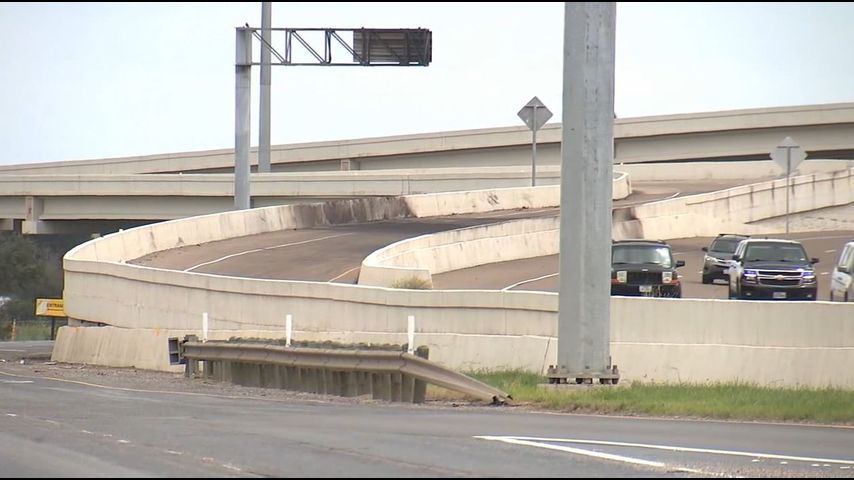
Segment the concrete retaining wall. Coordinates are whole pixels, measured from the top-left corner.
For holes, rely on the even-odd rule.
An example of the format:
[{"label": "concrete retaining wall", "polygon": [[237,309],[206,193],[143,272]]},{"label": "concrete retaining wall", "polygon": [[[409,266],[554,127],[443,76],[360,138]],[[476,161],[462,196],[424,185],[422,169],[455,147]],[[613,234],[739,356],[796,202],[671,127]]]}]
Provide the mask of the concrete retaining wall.
[{"label": "concrete retaining wall", "polygon": [[[854,305],[824,302],[744,302],[612,297],[611,354],[625,381],[686,382],[742,381],[771,386],[854,387]],[[283,307],[294,307],[294,340],[330,340],[343,342],[405,343],[408,313],[416,316],[416,344],[430,346],[431,359],[458,370],[498,369],[522,369],[541,373],[556,360],[556,294],[524,292],[400,292],[411,296],[383,297],[382,288],[349,287],[362,291],[361,301],[374,294],[374,306],[332,298],[301,307],[299,298],[282,298],[273,304],[269,295],[257,296],[251,301],[223,300],[250,309],[241,324],[225,317],[237,313],[231,308],[211,316],[211,339],[235,336],[281,338],[283,334]],[[199,333],[200,315],[195,316],[195,327],[155,327],[148,322],[125,322],[128,328],[96,327],[81,328],[63,327],[56,343],[53,360],[172,370],[168,363],[167,338]],[[453,301],[447,305],[425,305],[424,297],[433,296]],[[163,286],[163,294],[176,298],[187,293]],[[144,314],[167,324],[165,312]],[[213,291],[210,300],[224,293]]]},{"label": "concrete retaining wall", "polygon": [[784,179],[733,188],[717,192],[672,199],[625,208],[615,212],[615,220],[626,223],[616,230],[627,237],[640,238],[685,238],[701,236],[713,236],[722,231],[739,231],[749,234],[773,233],[764,227],[746,224],[759,220],[786,215],[786,199],[788,191],[790,213],[804,212],[829,207],[845,205],[854,202],[854,168],[845,170],[793,177],[788,184]]}]

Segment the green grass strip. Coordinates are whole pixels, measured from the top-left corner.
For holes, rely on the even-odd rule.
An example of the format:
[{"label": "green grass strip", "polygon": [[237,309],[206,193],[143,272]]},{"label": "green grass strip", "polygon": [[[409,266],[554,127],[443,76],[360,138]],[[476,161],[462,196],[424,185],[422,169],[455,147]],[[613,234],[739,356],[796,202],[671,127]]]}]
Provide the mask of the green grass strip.
[{"label": "green grass strip", "polygon": [[772,388],[740,383],[722,383],[705,385],[685,384],[664,384],[634,383],[630,385],[602,386],[556,390],[541,387],[548,382],[545,377],[521,371],[477,372],[470,375],[510,394],[516,403],[523,403],[549,410],[569,412],[608,413],[660,416],[841,424],[854,424],[854,391],[831,388],[816,389],[808,388]]}]

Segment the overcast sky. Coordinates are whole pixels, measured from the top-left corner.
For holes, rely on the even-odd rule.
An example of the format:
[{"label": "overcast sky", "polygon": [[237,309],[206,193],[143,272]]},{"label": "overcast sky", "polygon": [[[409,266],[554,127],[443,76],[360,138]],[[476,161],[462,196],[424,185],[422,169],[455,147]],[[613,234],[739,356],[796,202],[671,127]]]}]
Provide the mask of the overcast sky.
[{"label": "overcast sky", "polygon": [[[0,3],[0,164],[115,157],[234,147],[234,28],[247,23],[260,27],[261,2],[204,4]],[[287,3],[273,3],[273,27],[340,27],[430,28],[433,33],[433,63],[427,68],[273,67],[272,144],[277,144],[521,125],[516,113],[535,94],[554,112],[554,122],[561,118],[563,4]],[[621,117],[854,101],[854,4],[696,4],[617,4],[616,114]],[[253,68],[253,146],[257,144],[258,67]]]}]

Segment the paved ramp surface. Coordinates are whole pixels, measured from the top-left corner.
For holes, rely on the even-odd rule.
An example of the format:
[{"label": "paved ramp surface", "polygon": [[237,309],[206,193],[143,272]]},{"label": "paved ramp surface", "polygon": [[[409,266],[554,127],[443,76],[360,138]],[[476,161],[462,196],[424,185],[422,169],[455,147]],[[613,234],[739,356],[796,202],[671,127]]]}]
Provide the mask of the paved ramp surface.
[{"label": "paved ramp surface", "polygon": [[[490,264],[433,275],[434,289],[453,289],[532,290],[556,292],[559,290],[559,261],[558,254]],[[712,237],[698,237],[696,238],[668,240],[673,249],[675,260],[686,260],[686,265],[679,269],[683,284],[683,298],[695,298],[724,299],[728,298],[728,285],[723,281],[719,281],[714,284],[702,284],[701,275],[704,259],[704,253],[701,249],[711,243]],[[829,300],[830,275],[838,260],[842,247],[849,241],[854,240],[854,229],[843,231],[815,232],[791,234],[769,235],[769,238],[788,238],[801,241],[809,255],[820,259],[819,263],[815,265],[819,283],[819,300]]]},{"label": "paved ramp surface", "polygon": [[[281,231],[189,246],[154,253],[130,262],[139,265],[221,275],[269,279],[355,283],[362,260],[373,251],[400,240],[425,234],[472,226],[518,219],[558,215],[559,209],[518,210],[415,219],[407,219],[319,228]],[[736,186],[739,182],[645,182],[635,186],[635,193],[623,200],[615,202],[615,206],[630,205],[682,195],[713,191]]]}]

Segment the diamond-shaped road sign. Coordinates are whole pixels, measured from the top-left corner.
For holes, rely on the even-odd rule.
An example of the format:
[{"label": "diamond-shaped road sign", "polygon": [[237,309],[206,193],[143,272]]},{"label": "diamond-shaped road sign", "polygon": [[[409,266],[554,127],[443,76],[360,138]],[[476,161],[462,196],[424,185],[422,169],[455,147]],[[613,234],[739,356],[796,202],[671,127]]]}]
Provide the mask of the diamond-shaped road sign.
[{"label": "diamond-shaped road sign", "polygon": [[535,95],[518,113],[519,118],[533,131],[539,130],[552,116],[552,113]]},{"label": "diamond-shaped road sign", "polygon": [[796,169],[799,164],[807,157],[806,153],[803,148],[796,144],[791,137],[787,136],[770,154],[772,160],[789,174]]}]

